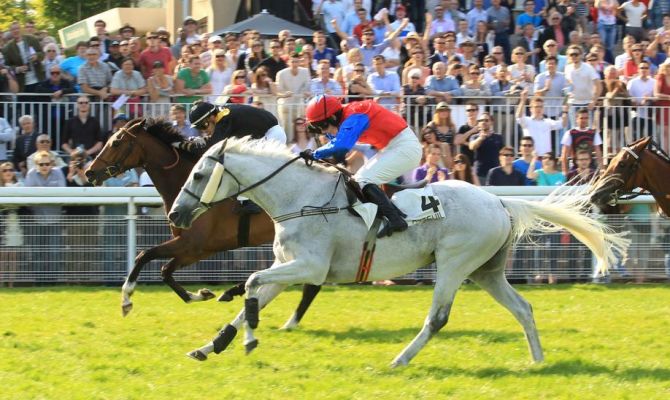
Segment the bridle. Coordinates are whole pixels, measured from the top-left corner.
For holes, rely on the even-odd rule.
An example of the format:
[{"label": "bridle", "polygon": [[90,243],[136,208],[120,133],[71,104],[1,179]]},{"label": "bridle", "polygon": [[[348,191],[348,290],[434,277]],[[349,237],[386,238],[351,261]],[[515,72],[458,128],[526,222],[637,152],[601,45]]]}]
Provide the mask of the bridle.
[{"label": "bridle", "polygon": [[[238,191],[226,198],[234,198],[255,188],[265,183],[274,177],[291,164],[301,158],[300,154],[283,164],[270,174],[251,185],[243,189],[240,180],[228,169],[224,168],[224,172],[231,176],[238,186]],[[211,208],[225,201],[225,199],[209,202],[203,202],[200,196],[194,193],[185,187],[182,187],[182,191],[197,200],[200,205],[207,209]],[[218,157],[215,157],[211,155],[207,156],[207,158],[224,166],[225,154],[225,148],[228,142],[224,141]],[[219,182],[219,187],[221,183]]]},{"label": "bridle", "polygon": [[[121,156],[116,158],[118,160],[124,160],[133,153],[135,144],[137,144],[146,154],[147,150],[140,142],[136,142],[137,136],[130,131],[145,122],[144,120],[135,124],[128,128],[124,127],[120,128],[118,132],[118,136],[112,143],[112,147],[118,146],[126,134],[133,139],[128,141],[129,144]],[[105,166],[103,170],[104,174],[106,174],[106,178],[110,178],[124,171],[119,161],[111,162],[99,156],[98,160],[102,162]],[[177,166],[180,160],[180,155],[176,148],[170,146],[175,155],[175,161],[167,166],[160,166],[165,170],[169,170]],[[146,168],[146,162],[141,166]]]},{"label": "bridle", "polygon": [[[238,186],[238,191],[224,199],[210,202],[203,202],[201,199],[202,195],[197,195],[185,187],[182,187],[182,191],[193,198],[202,206],[207,210],[225,201],[230,198],[235,198],[240,195],[260,186],[270,180],[291,164],[303,157],[299,155],[287,161],[271,173],[258,181],[243,189],[240,180],[228,169],[223,168],[223,172],[231,176]],[[334,166],[340,172],[332,194],[328,202],[321,206],[305,206],[299,211],[275,217],[270,217],[277,223],[296,218],[313,215],[321,215],[325,217],[326,214],[334,214],[349,207],[344,208],[329,206],[335,196],[338,187],[346,175],[352,175],[348,172],[340,167],[328,162],[323,163],[327,165]],[[217,158],[211,155],[206,157],[224,166],[225,151],[226,143],[224,143]],[[220,186],[221,180],[218,182],[217,191]],[[306,162],[307,166],[312,164]]]},{"label": "bridle", "polygon": [[611,195],[610,193],[611,203],[616,204],[620,200],[628,200],[633,199],[643,194],[648,194],[655,195],[655,193],[627,192],[622,192],[622,190],[640,166],[643,153],[645,149],[653,149],[656,153],[670,163],[670,158],[654,140],[650,139],[646,146],[645,146],[640,149],[640,153],[636,153],[631,147],[627,146],[622,147],[622,150],[629,154],[634,160],[632,164],[625,173],[619,173],[612,175],[609,179],[620,183],[620,189],[615,189]]}]

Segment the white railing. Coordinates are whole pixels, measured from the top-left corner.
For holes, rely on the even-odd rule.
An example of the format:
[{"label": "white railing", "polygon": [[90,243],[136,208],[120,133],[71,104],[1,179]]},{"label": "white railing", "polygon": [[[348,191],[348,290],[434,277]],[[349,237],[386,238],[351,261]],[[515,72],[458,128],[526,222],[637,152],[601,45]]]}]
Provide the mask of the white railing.
[{"label": "white railing", "polygon": [[[85,281],[119,283],[133,266],[137,251],[157,245],[171,237],[164,215],[144,215],[138,211],[143,205],[158,206],[163,204],[154,188],[138,188],[0,188],[0,209],[39,205],[114,205],[117,209],[117,213],[86,216],[59,216],[52,218],[22,216],[20,221],[25,243],[20,248],[0,247],[0,281],[35,282],[45,281],[74,282]],[[585,247],[566,236],[555,234],[538,237],[536,242],[541,244],[520,243],[514,251],[508,274],[511,279],[522,280],[550,273],[562,279],[583,280],[590,278],[591,255]],[[272,260],[271,246],[264,246],[220,253],[180,273],[184,281],[241,281],[253,271],[269,266]],[[664,267],[665,255],[670,253],[670,235],[662,233],[670,230],[670,222],[651,215],[631,222],[624,216],[613,216],[610,221],[631,230],[634,238],[633,250],[635,254],[641,253],[648,264],[641,273],[648,277],[659,278],[670,274]],[[555,188],[549,187],[483,187],[483,189],[502,197],[514,197],[532,200],[541,199]],[[143,279],[152,281],[159,280],[160,262],[151,262]],[[432,279],[435,271],[431,266],[408,276],[417,279]],[[626,202],[654,204],[652,196],[640,196]],[[7,257],[12,251],[16,268],[8,273]],[[8,221],[7,215],[0,215],[0,233]],[[620,269],[613,274],[625,275]]]},{"label": "white railing", "polygon": [[[592,120],[602,133],[603,139],[609,145],[604,148],[605,155],[642,136],[651,135],[668,151],[668,132],[670,128],[670,107],[660,106],[613,106],[611,107],[596,107],[592,114]],[[59,150],[62,142],[64,121],[76,115],[76,95],[70,95],[65,101],[57,102],[43,101],[20,102],[14,101],[0,101],[0,116],[5,116],[15,127],[20,116],[26,114],[34,116],[37,122],[37,128],[40,132],[50,134]],[[518,149],[521,130],[515,120],[517,97],[455,97],[450,106],[453,121],[457,127],[466,122],[465,103],[472,101],[479,103],[480,111],[489,111],[494,117],[494,130],[504,136],[506,144]],[[403,116],[417,133],[432,117],[437,101],[434,97],[426,96],[430,101],[428,105],[417,105],[415,99],[420,96],[394,96],[397,102],[389,107]],[[292,136],[292,121],[304,112],[305,102],[277,104],[277,98],[266,95],[262,96],[264,107],[276,115],[287,131],[290,139]],[[140,102],[126,105],[122,110],[128,117],[133,118],[142,116],[167,117],[169,108],[173,103],[160,103]],[[91,113],[99,120],[104,131],[110,130],[115,113],[110,102],[95,101],[91,105]],[[545,112],[547,116],[559,118],[562,110],[563,98],[545,98]],[[552,138],[552,143],[556,152],[560,152],[561,135],[558,131]],[[575,109],[570,108],[569,119],[574,122]],[[40,94],[26,94],[34,97]],[[190,104],[184,104],[188,111]]]}]

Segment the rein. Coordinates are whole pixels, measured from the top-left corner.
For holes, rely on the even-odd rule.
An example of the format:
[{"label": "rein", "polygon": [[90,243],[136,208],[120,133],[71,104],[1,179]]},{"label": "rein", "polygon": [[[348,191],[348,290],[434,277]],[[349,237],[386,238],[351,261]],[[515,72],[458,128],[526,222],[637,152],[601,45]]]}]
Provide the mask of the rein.
[{"label": "rein", "polygon": [[[324,216],[328,214],[335,214],[349,207],[344,208],[329,206],[335,196],[338,187],[342,181],[345,173],[349,176],[351,176],[350,172],[338,166],[328,162],[323,162],[324,164],[333,166],[340,172],[331,196],[329,200],[322,206],[303,206],[300,211],[281,215],[276,217],[270,217],[274,222],[278,223],[297,218],[308,216],[320,215]],[[256,188],[272,179],[291,164],[302,158],[299,154],[283,164],[273,172],[251,185],[243,189],[240,180],[229,170],[224,168],[224,173],[228,173],[238,185],[238,191],[225,199],[209,202],[205,202],[201,201],[201,197],[184,187],[182,191],[195,199],[207,209],[211,208],[226,201],[226,199],[236,197],[253,189]],[[206,157],[224,166],[225,151],[225,144],[224,144],[219,158],[210,155]]]}]

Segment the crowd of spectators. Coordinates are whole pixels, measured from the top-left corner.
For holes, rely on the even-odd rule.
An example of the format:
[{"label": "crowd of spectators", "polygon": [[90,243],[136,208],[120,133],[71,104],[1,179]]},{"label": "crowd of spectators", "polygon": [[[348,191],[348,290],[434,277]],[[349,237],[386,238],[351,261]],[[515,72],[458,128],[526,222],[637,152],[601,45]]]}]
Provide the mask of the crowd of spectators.
[{"label": "crowd of spectators", "polygon": [[[215,103],[246,103],[275,112],[297,152],[320,144],[305,130],[304,103],[315,94],[339,95],[345,103],[371,98],[405,117],[421,138],[425,151],[423,163],[402,179],[462,179],[478,185],[559,185],[571,178],[583,183],[603,164],[603,134],[608,130],[628,140],[654,133],[667,150],[670,139],[670,0],[526,0],[519,4],[506,0],[431,0],[419,1],[313,0],[312,13],[321,27],[309,38],[295,37],[286,29],[274,37],[263,37],[255,30],[220,35],[201,34],[197,20],[187,16],[174,38],[162,26],[143,34],[127,24],[117,32],[107,32],[105,21],[95,21],[96,35],[77,44],[68,58],[56,40],[30,23],[13,23],[1,37],[0,100],[22,103],[49,102],[51,107],[34,107],[14,120],[8,115],[0,116],[0,161],[4,172],[11,167],[18,183],[62,185],[78,176],[65,162],[75,152],[88,161],[99,152],[111,129],[104,121],[126,121],[129,116],[153,115],[169,118],[186,138],[198,135],[187,119],[188,104],[203,97]],[[373,149],[358,149],[349,159],[368,156]],[[518,125],[519,136],[510,138],[508,132]],[[53,176],[43,170],[49,162],[54,172]],[[59,129],[58,137],[46,128]]]}]

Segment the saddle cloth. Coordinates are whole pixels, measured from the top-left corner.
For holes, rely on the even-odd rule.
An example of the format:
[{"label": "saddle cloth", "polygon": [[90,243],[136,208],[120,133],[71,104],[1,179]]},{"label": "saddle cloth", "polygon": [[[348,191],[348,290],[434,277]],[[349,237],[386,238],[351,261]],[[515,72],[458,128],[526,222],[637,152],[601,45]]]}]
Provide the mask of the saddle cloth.
[{"label": "saddle cloth", "polygon": [[[429,220],[440,219],[445,218],[445,211],[438,197],[434,195],[433,189],[431,185],[418,189],[407,189],[397,192],[392,196],[391,201],[406,215],[405,219],[410,226]],[[353,205],[353,209],[358,213],[365,222],[369,230],[377,213],[377,205],[373,203],[362,203],[359,201]]]}]

